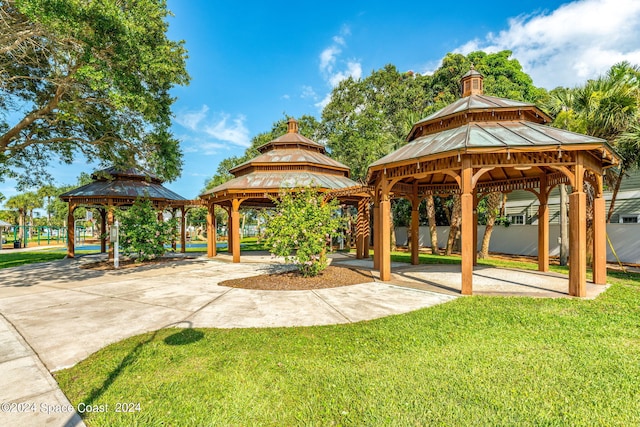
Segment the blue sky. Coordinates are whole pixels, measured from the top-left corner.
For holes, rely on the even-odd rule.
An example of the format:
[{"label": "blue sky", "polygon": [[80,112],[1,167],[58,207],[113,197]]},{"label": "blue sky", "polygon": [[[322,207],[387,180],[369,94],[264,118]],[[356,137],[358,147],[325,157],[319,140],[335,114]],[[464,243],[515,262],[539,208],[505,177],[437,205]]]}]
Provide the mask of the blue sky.
[{"label": "blue sky", "polygon": [[[187,66],[192,79],[189,86],[173,89],[175,97],[173,131],[182,142],[184,165],[182,177],[166,186],[187,198],[195,198],[222,159],[234,155],[241,155],[253,136],[270,129],[273,122],[287,115],[296,116],[307,114],[320,118],[322,107],[335,84],[347,76],[363,77],[391,62],[400,70],[431,74],[447,52],[468,53],[475,50],[496,51],[510,48],[537,85],[550,89],[560,85],[572,87],[602,73],[615,63],[624,60],[640,65],[640,0],[518,1],[457,1],[454,6],[449,2],[332,1],[312,2],[272,1],[168,0],[168,6],[175,16],[170,19],[170,38],[185,40],[189,55]],[[92,172],[96,166],[79,159],[72,166],[52,166],[57,184],[73,184],[80,172]],[[0,192],[9,197],[16,194],[15,181],[0,182]]]}]

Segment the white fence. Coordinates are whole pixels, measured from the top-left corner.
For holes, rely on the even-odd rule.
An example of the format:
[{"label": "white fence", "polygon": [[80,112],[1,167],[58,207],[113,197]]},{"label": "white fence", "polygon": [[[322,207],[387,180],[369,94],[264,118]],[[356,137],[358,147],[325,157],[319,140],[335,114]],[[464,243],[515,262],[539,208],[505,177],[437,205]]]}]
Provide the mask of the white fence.
[{"label": "white fence", "polygon": [[[490,242],[490,252],[520,255],[537,256],[537,237],[538,229],[537,225],[512,225],[508,227],[500,226],[494,227]],[[622,262],[640,264],[640,224],[607,224],[607,233],[619,258]],[[559,224],[549,224],[549,254],[553,256],[559,255]],[[420,246],[431,247],[431,241],[428,226],[420,226]],[[442,248],[446,246],[449,230],[449,226],[438,226],[438,245]],[[396,227],[396,240],[399,245],[407,245],[407,227]],[[478,226],[478,251],[485,231],[485,226]],[[616,260],[607,243],[607,260],[614,263]]]}]

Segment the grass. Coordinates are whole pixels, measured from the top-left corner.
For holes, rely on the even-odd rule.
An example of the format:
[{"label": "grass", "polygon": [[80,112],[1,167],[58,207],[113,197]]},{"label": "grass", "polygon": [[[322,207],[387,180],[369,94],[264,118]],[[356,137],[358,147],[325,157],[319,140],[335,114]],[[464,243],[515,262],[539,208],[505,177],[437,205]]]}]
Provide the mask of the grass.
[{"label": "grass", "polygon": [[[626,426],[640,423],[640,274],[609,273],[610,288],[596,300],[489,297],[465,297],[446,304],[405,314],[361,323],[319,327],[258,329],[165,329],[127,339],[103,349],[75,367],[55,373],[61,387],[74,404],[109,405],[109,412],[83,414],[88,426],[135,425],[215,426],[220,425],[517,425]],[[140,403],[131,413],[114,413],[116,402]],[[501,266],[517,266],[500,260]]]},{"label": "grass", "polygon": [[0,269],[15,267],[26,264],[45,262],[62,259],[66,256],[66,252],[61,252],[54,249],[45,249],[41,250],[26,252],[10,252],[10,250],[0,252]]}]

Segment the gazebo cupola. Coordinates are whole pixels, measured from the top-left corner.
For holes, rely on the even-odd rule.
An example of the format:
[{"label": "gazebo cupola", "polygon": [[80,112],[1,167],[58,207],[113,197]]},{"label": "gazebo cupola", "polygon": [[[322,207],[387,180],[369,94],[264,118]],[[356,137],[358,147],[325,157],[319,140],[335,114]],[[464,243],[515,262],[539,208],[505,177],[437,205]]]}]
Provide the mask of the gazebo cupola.
[{"label": "gazebo cupola", "polygon": [[470,71],[465,74],[461,79],[462,93],[462,98],[472,95],[482,95],[484,90],[483,85],[483,75],[474,69],[472,64]]},{"label": "gazebo cupola", "polygon": [[[382,280],[390,280],[390,265],[388,247],[388,213],[390,197],[406,197],[412,202],[412,248],[417,251],[417,208],[421,200],[428,195],[460,195],[462,208],[462,294],[472,293],[472,273],[477,251],[477,204],[482,197],[491,192],[508,192],[514,190],[532,191],[539,199],[538,228],[538,262],[540,271],[547,271],[549,262],[549,214],[547,206],[550,191],[558,184],[568,183],[574,192],[570,195],[570,270],[569,291],[571,295],[584,296],[586,292],[586,197],[583,187],[584,182],[591,184],[595,194],[594,209],[594,283],[603,284],[606,279],[606,254],[603,186],[602,179],[605,169],[619,163],[618,155],[605,140],[548,126],[552,119],[535,104],[485,95],[482,75],[473,68],[461,78],[462,98],[414,124],[408,136],[406,145],[368,166],[367,183],[375,187],[374,210],[374,235],[382,245],[376,247],[374,264],[379,267]],[[411,258],[417,262],[417,252]]]}]

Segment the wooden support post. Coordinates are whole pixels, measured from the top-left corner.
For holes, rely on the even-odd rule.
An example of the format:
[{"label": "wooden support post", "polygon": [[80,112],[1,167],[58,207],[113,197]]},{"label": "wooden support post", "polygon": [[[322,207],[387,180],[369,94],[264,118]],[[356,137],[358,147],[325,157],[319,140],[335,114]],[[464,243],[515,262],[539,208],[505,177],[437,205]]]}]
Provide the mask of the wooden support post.
[{"label": "wooden support post", "polygon": [[540,187],[538,196],[539,200],[538,219],[538,270],[542,272],[549,272],[549,217],[547,180],[546,175],[540,176]]},{"label": "wooden support post", "polygon": [[381,181],[381,188],[379,212],[380,221],[379,236],[380,237],[376,243],[376,252],[379,252],[379,261],[380,281],[389,281],[391,277],[390,262],[390,234],[391,230],[390,217],[389,181],[383,177]]},{"label": "wooden support post", "polygon": [[411,218],[411,263],[413,265],[419,265],[419,209],[420,200],[416,197],[411,200],[412,205]]},{"label": "wooden support post", "polygon": [[186,209],[183,205],[181,208],[180,236],[181,252],[182,253],[186,253]]},{"label": "wooden support post", "polygon": [[376,195],[374,200],[373,215],[373,245],[374,249],[373,264],[373,269],[379,271],[380,267],[380,254],[381,246],[380,242],[381,238],[381,227],[380,206],[380,202],[378,193],[376,190]]},{"label": "wooden support post", "polygon": [[364,206],[364,218],[365,222],[363,244],[363,255],[364,259],[368,259],[370,256],[370,245],[371,233],[370,216],[371,216],[369,199],[367,200]]},{"label": "wooden support post", "polygon": [[472,186],[472,180],[473,170],[470,156],[466,155],[462,159],[461,182],[461,188],[462,192],[461,199],[461,206],[462,216],[461,220],[462,266],[462,286],[461,293],[464,295],[472,295],[473,263],[474,256],[473,239],[473,214],[474,198]]},{"label": "wooden support post", "polygon": [[216,239],[216,235],[215,210],[215,205],[211,203],[208,207],[207,218],[207,256],[210,258],[217,256]]},{"label": "wooden support post", "polygon": [[364,248],[364,241],[366,233],[365,228],[367,225],[365,219],[365,205],[367,201],[363,199],[358,202],[358,209],[356,225],[356,258],[361,259],[365,257]]},{"label": "wooden support post", "polygon": [[100,228],[101,228],[100,248],[100,252],[102,253],[106,253],[107,249],[107,245],[106,244],[108,236],[107,235],[107,224],[106,211],[103,207],[103,209],[99,209],[101,224]]},{"label": "wooden support post", "polygon": [[[114,224],[114,214],[113,207],[109,206],[107,213],[107,229],[110,237],[111,228]],[[114,257],[114,244],[110,240],[108,248],[108,259],[109,261],[113,261]]]},{"label": "wooden support post", "polygon": [[[172,232],[171,247],[174,252],[176,252],[177,248],[177,243],[174,232],[173,234]],[[172,219],[175,219],[176,217],[177,211],[178,209],[177,208],[173,208],[172,211]]]},{"label": "wooden support post", "polygon": [[569,195],[570,236],[569,253],[569,295],[574,296],[582,297],[586,296],[586,195],[583,190],[584,168],[582,161],[582,154],[578,152],[576,161],[573,193]]},{"label": "wooden support post", "polygon": [[67,219],[67,258],[75,258],[75,227],[74,216],[73,214],[76,208],[75,204],[69,203],[69,207]]},{"label": "wooden support post", "polygon": [[475,192],[472,194],[473,198],[473,264],[475,267],[478,263],[478,205],[480,200]]},{"label": "wooden support post", "polygon": [[601,285],[606,284],[606,277],[607,273],[606,264],[606,223],[605,200],[602,193],[602,176],[598,177],[600,190],[596,189],[596,197],[594,200],[594,216],[593,220],[594,230],[594,237],[593,242],[594,246],[593,257],[593,283]]},{"label": "wooden support post", "polygon": [[240,225],[239,209],[242,201],[239,199],[233,199],[232,202],[231,212],[232,222],[232,247],[233,263],[240,263],[240,235],[239,231]]},{"label": "wooden support post", "polygon": [[233,227],[233,220],[231,212],[231,207],[227,208],[225,208],[225,209],[227,213],[227,252],[231,254],[232,252],[232,247],[233,235],[232,231]]}]

